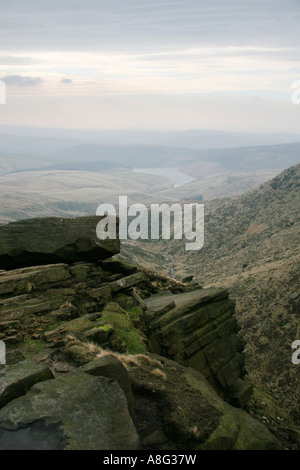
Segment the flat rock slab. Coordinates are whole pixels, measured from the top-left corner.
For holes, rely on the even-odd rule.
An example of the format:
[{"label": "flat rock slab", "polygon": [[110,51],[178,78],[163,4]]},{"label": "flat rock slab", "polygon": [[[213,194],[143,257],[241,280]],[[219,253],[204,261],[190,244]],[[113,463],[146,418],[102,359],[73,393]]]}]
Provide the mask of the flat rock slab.
[{"label": "flat rock slab", "polygon": [[169,292],[165,294],[156,294],[145,300],[145,303],[149,311],[160,314],[159,318],[153,317],[154,322],[153,326],[157,326],[162,327],[167,325],[171,322],[179,319],[193,311],[206,305],[223,300],[228,298],[228,291],[224,288],[213,288],[198,289],[191,292],[187,292],[179,294],[173,294]]},{"label": "flat rock slab", "polygon": [[170,292],[164,293],[160,293],[152,296],[144,301],[146,304],[148,309],[155,311],[164,307],[174,301],[175,307],[181,307],[185,305],[196,304],[202,305],[208,302],[223,299],[228,297],[228,293],[225,289],[219,288],[208,288],[206,289],[197,289],[191,292],[187,292],[179,294],[174,294]]},{"label": "flat rock slab", "polygon": [[28,266],[49,264],[56,263],[68,263],[80,261],[96,262],[110,257],[120,252],[120,243],[118,239],[111,239],[101,240],[97,238],[96,231],[97,225],[102,218],[97,216],[86,217],[70,218],[33,218],[10,223],[0,227],[0,269],[14,269]]},{"label": "flat rock slab", "polygon": [[0,370],[0,408],[1,408],[11,401],[26,393],[36,383],[51,379],[53,378],[51,371],[45,366],[30,360],[24,360],[10,367]]},{"label": "flat rock slab", "polygon": [[0,411],[0,449],[8,448],[15,450],[25,449],[32,450],[48,449],[53,450],[67,449],[72,450],[134,450],[139,448],[139,438],[129,412],[126,397],[116,381],[105,377],[96,377],[79,371],[60,378],[37,384],[25,395],[11,402]]}]

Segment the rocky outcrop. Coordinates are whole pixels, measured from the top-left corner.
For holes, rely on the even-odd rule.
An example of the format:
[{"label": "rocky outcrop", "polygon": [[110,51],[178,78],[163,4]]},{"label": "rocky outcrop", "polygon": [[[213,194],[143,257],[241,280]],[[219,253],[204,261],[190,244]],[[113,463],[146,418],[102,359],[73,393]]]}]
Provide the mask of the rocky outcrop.
[{"label": "rocky outcrop", "polygon": [[235,399],[235,404],[245,406],[252,389],[241,381],[244,371],[244,359],[238,337],[238,326],[234,317],[235,305],[233,301],[229,300],[227,290],[211,287],[210,289],[200,289],[176,295],[169,293],[164,293],[153,296],[145,302],[148,308],[145,319],[149,341],[149,349],[154,352],[170,358],[182,364],[189,366],[202,373],[212,386],[223,393],[227,398]]},{"label": "rocky outcrop", "polygon": [[[62,264],[30,267],[0,272],[0,339],[5,341],[8,348],[27,350],[28,348],[38,351],[48,345],[52,346],[69,334],[81,340],[91,341],[119,352],[147,352],[147,347],[141,319],[143,309],[136,298],[140,299],[138,291],[144,296],[149,296],[165,286],[179,290],[183,288],[172,281],[162,279],[156,286],[144,272],[135,272],[127,276],[122,274],[121,267],[119,273],[107,271],[107,265],[104,270],[100,264],[80,262],[72,265]],[[128,272],[129,267],[127,262],[124,269]]]},{"label": "rocky outcrop", "polygon": [[69,218],[35,218],[23,220],[7,224],[0,227],[0,269],[12,269],[27,266],[64,262],[72,262],[85,260],[93,262],[107,258],[119,252],[120,246],[118,239],[111,239],[101,240],[96,237],[96,227],[102,217],[93,216],[89,217]]},{"label": "rocky outcrop", "polygon": [[[191,368],[184,367],[175,362],[156,355],[123,355],[118,358],[111,354],[99,357],[99,351],[94,350],[94,359],[85,365],[63,376],[53,377],[36,377],[35,383],[27,393],[19,398],[11,396],[9,401],[0,411],[0,449],[28,449],[39,450],[43,449],[56,450],[64,449],[81,450],[135,450],[139,449],[156,450],[213,449],[213,450],[246,449],[257,450],[261,449],[274,450],[282,447],[279,441],[259,422],[240,409],[232,407],[221,399],[200,373]],[[7,368],[3,374],[8,382],[15,376],[14,368]],[[19,363],[20,371],[26,361]]]},{"label": "rocky outcrop", "polygon": [[[279,448],[280,444],[266,428],[239,408],[246,406],[251,389],[243,380],[243,358],[234,311],[234,304],[223,289],[202,289],[196,284],[187,285],[137,268],[129,263],[108,259],[95,262],[80,261],[72,262],[74,254],[84,257],[88,252],[104,258],[118,246],[78,251],[71,245],[69,262],[35,266],[36,256],[41,250],[32,251],[32,266],[0,271],[0,340],[5,341],[7,352],[7,365],[0,371],[0,448],[50,449],[222,449]],[[17,253],[9,259],[19,263],[23,255]],[[235,406],[225,403],[224,398]]]}]

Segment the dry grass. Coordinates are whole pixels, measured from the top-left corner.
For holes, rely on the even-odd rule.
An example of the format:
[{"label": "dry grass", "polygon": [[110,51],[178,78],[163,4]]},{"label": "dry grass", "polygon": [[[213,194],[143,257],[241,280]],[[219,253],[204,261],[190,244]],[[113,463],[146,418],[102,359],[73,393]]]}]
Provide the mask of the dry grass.
[{"label": "dry grass", "polygon": [[203,434],[199,431],[197,426],[192,427],[190,430],[189,429],[191,435],[196,439],[199,439],[202,435]]},{"label": "dry grass", "polygon": [[139,366],[142,361],[146,361],[150,366],[156,368],[151,372],[158,377],[166,378],[165,373],[161,370],[163,366],[159,361],[151,358],[144,354],[133,355],[129,354],[123,354],[107,349],[102,348],[98,345],[92,342],[85,341],[81,341],[71,335],[67,335],[66,338],[70,343],[78,345],[85,348],[89,352],[95,354],[95,358],[101,358],[110,355],[112,355],[121,361],[125,367],[135,366]]},{"label": "dry grass", "polygon": [[153,370],[152,369],[151,374],[152,374],[157,377],[166,380],[167,378],[166,374],[160,369],[157,368]]}]

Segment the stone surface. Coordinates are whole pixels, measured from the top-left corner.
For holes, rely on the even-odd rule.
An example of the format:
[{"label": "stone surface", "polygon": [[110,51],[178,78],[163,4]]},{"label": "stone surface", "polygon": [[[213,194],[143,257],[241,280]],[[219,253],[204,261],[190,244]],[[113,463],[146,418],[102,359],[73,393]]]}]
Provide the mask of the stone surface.
[{"label": "stone surface", "polygon": [[129,379],[128,373],[121,361],[112,355],[107,355],[100,358],[90,362],[85,365],[81,367],[81,370],[91,375],[96,376],[101,376],[109,378],[116,379],[120,387],[123,391],[127,399],[129,411],[134,420],[134,401],[131,386]]},{"label": "stone surface", "polygon": [[[79,262],[71,266],[64,263],[52,265],[27,267],[0,273],[0,332],[9,349],[36,349],[35,354],[39,354],[44,344],[53,347],[69,334],[82,341],[88,341],[117,352],[143,353],[149,350],[168,357],[195,368],[204,374],[211,384],[223,390],[234,387],[235,382],[243,375],[243,356],[240,352],[237,336],[237,326],[234,317],[234,303],[228,299],[228,291],[221,289],[201,289],[174,294],[175,287],[172,283],[140,271],[112,280],[111,271],[104,271],[100,265],[84,262]],[[68,346],[65,350],[66,357],[77,365],[81,365],[91,360],[90,355],[83,350],[79,344]],[[116,270],[120,262],[110,263]],[[110,264],[108,260],[101,262],[108,268]],[[181,289],[179,284],[177,290]]]},{"label": "stone surface", "polygon": [[[191,368],[182,366],[175,362],[156,355],[136,356],[126,363],[135,396],[152,397],[152,401],[144,401],[141,418],[136,410],[137,422],[141,419],[147,422],[143,430],[143,442],[146,449],[152,448],[154,438],[165,435],[168,439],[168,443],[156,441],[155,449],[194,449],[225,450],[273,450],[282,448],[281,444],[267,428],[244,411],[236,408],[223,401],[213,388],[209,384],[202,374]],[[155,415],[160,416],[160,420],[155,420]],[[149,413],[144,412],[148,405]]]},{"label": "stone surface", "polygon": [[[52,382],[57,385],[45,385],[43,403],[66,391],[71,401],[71,381],[74,388],[73,403],[83,400],[83,382],[90,379],[108,380],[105,393],[111,394],[109,384],[117,384],[127,401],[127,415],[131,418],[136,415],[135,423],[144,446],[154,449],[191,448],[249,448],[241,439],[243,428],[252,447],[258,447],[250,429],[254,424],[247,421],[249,415],[235,415],[232,407],[227,408],[222,398],[238,407],[245,407],[252,389],[243,382],[243,348],[237,336],[238,328],[234,317],[235,307],[226,290],[217,288],[203,289],[140,270],[130,264],[110,259],[93,263],[88,254],[95,253],[93,245],[84,255],[81,241],[77,247],[73,244],[54,249],[67,258],[59,258],[60,263],[0,270],[0,338],[6,342],[10,365],[14,362],[13,349],[17,349],[16,361],[32,356],[36,362],[46,364],[56,377]],[[12,387],[16,392],[3,401],[3,413],[16,401],[24,411],[19,424],[0,428],[0,447],[15,446],[22,448],[80,448],[75,423],[70,435],[52,413],[50,421],[42,412],[42,404],[37,414],[37,421],[27,422],[34,412],[23,403],[36,403],[35,381],[46,380],[40,376],[33,378],[26,373],[29,380]],[[106,448],[108,440],[94,441],[88,436],[82,448]],[[181,363],[157,361],[147,355],[149,350]],[[93,427],[99,429],[100,424],[90,420],[91,408],[81,411]],[[202,373],[219,395],[220,405],[215,406],[217,396],[207,392],[209,387]],[[80,386],[75,384],[74,372],[79,366]],[[126,448],[124,441],[120,438],[116,448]],[[64,419],[67,424],[73,420],[70,412]],[[20,261],[23,255],[15,252],[13,259]],[[192,369],[201,372],[196,381]],[[136,361],[143,363],[143,367],[133,368]],[[270,442],[264,438],[262,446],[271,446]],[[113,254],[114,248],[106,252],[105,257]],[[7,375],[11,367],[1,369]],[[35,253],[33,257],[30,263],[35,264]],[[39,262],[45,262],[47,258],[42,257]],[[198,385],[194,387],[194,378]]]},{"label": "stone surface", "polygon": [[121,273],[125,276],[130,275],[136,272],[137,271],[137,267],[129,262],[112,259],[108,259],[101,262],[101,266],[103,270],[108,271],[112,273]]},{"label": "stone surface", "polygon": [[116,293],[122,290],[127,289],[138,284],[148,281],[146,275],[142,272],[138,272],[131,275],[125,277],[119,280],[112,282],[109,284],[102,287],[96,289],[92,289],[89,293],[90,297],[97,299],[103,297],[107,297],[112,294]]},{"label": "stone surface", "polygon": [[95,216],[88,217],[68,218],[67,219],[57,218],[33,218],[10,223],[0,227],[0,265],[1,269],[13,269],[21,267],[62,262],[87,261],[95,262],[99,260],[107,258],[119,252],[120,248],[119,240],[101,240],[97,238],[96,231],[97,224],[102,218]]},{"label": "stone surface", "polygon": [[25,360],[25,358],[23,354],[20,350],[14,349],[16,350],[8,351],[6,354],[6,364],[10,366],[18,363],[24,360]]},{"label": "stone surface", "polygon": [[0,408],[4,407],[6,404],[20,396],[25,394],[34,384],[51,379],[53,376],[50,370],[45,366],[30,360],[26,360],[1,370],[0,373]]},{"label": "stone surface", "polygon": [[228,391],[227,396],[229,400],[232,405],[237,407],[244,408],[248,402],[251,396],[253,388],[251,385],[246,383],[240,379],[239,378],[232,388]]},{"label": "stone surface", "polygon": [[139,438],[129,412],[126,397],[116,381],[102,377],[96,377],[79,371],[42,383],[37,384],[24,396],[13,401],[0,411],[0,449],[6,448],[8,443],[10,449],[24,449],[36,450],[46,448],[50,449],[85,450],[134,450],[139,448]]},{"label": "stone surface", "polygon": [[[142,271],[131,272],[131,267],[105,261],[96,264],[83,261],[72,264],[60,263],[52,265],[35,266],[0,272],[0,333],[4,342],[13,337],[18,344],[7,344],[7,352],[13,356],[13,349],[18,349],[17,359],[32,357],[34,361],[45,364],[54,373],[55,379],[23,388],[12,401],[5,404],[0,414],[3,418],[0,427],[0,448],[77,448],[110,449],[111,444],[123,449],[138,446],[137,434],[132,422],[133,415],[143,448],[156,449],[233,448],[257,448],[261,439],[261,448],[276,446],[261,424],[250,420],[247,414],[235,414],[241,411],[224,402],[223,397],[238,406],[245,406],[250,391],[241,380],[243,373],[243,363],[234,315],[234,304],[223,289],[190,289],[175,281]],[[162,358],[148,357],[148,348],[178,361],[183,365]],[[212,392],[203,376],[184,366],[190,366],[203,373],[216,390]],[[121,436],[120,423],[134,438],[134,444],[129,443],[127,432]],[[77,415],[85,425],[80,442]],[[123,400],[120,422],[117,415],[120,395]],[[5,375],[13,368],[2,368]],[[112,428],[118,441],[113,441]],[[107,435],[98,437],[102,430]]]},{"label": "stone surface", "polygon": [[[213,386],[226,396],[226,390],[232,387],[243,374],[244,360],[237,337],[238,326],[234,317],[235,305],[228,297],[228,293],[225,289],[212,288],[208,289],[200,289],[190,292],[175,295],[169,293],[151,297],[145,301],[150,313],[145,316],[150,351],[157,353],[200,371]],[[170,308],[170,302],[174,303],[174,308]]]},{"label": "stone surface", "polygon": [[34,313],[42,311],[47,308],[52,299],[44,299],[45,304],[41,304],[41,302],[37,302],[31,298],[35,291],[45,290],[48,288],[56,285],[60,287],[66,285],[70,285],[71,276],[68,270],[68,265],[60,263],[58,264],[23,268],[0,273],[0,296],[11,296],[10,300],[6,299],[2,301],[1,310],[4,311],[15,308],[15,305],[22,305],[26,310],[28,312]]},{"label": "stone surface", "polygon": [[169,439],[168,438],[161,430],[156,430],[151,434],[146,437],[142,442],[143,446],[149,449],[155,449],[160,446],[167,443]]}]

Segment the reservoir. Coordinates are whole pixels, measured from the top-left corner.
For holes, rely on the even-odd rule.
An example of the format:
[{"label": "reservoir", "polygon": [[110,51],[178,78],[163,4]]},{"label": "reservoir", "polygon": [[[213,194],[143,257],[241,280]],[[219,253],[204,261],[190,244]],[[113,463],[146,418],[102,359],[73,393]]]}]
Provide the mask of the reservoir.
[{"label": "reservoir", "polygon": [[137,168],[133,169],[133,172],[138,173],[149,174],[161,176],[171,179],[174,181],[174,187],[182,186],[182,185],[193,182],[194,178],[182,172],[179,168],[173,167],[159,167],[157,168]]}]

